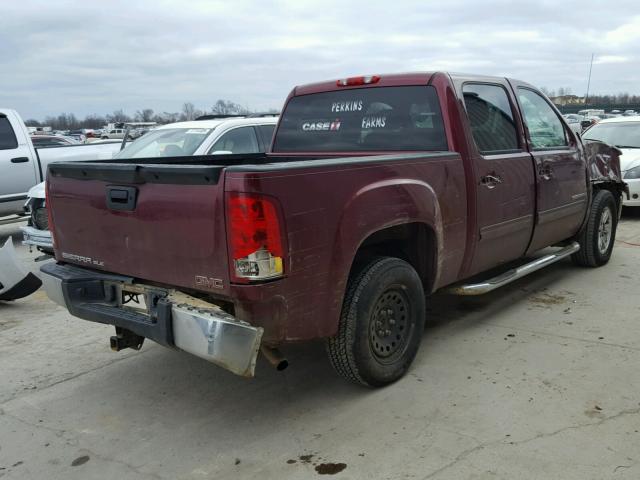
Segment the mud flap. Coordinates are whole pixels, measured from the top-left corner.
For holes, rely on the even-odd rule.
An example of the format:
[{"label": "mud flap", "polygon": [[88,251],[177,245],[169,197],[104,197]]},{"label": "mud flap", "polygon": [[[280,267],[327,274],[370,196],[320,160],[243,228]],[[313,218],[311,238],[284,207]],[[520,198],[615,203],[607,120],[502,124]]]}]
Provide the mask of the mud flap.
[{"label": "mud flap", "polygon": [[42,284],[41,280],[27,269],[18,258],[10,237],[5,244],[0,250],[0,301],[10,301],[25,297],[39,289]]}]

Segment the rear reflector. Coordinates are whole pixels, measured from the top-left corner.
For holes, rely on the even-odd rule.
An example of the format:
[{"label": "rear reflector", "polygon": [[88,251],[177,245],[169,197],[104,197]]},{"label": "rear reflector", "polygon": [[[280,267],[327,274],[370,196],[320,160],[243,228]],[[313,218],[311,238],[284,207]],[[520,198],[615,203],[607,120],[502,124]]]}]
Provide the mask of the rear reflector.
[{"label": "rear reflector", "polygon": [[232,263],[231,272],[236,281],[245,282],[252,280],[262,280],[280,277],[283,273],[283,242],[278,214],[274,200],[260,195],[240,193],[228,193],[227,198],[227,218],[229,241],[229,250]]},{"label": "rear reflector", "polygon": [[376,75],[371,76],[363,76],[351,77],[343,79],[337,81],[337,86],[355,86],[369,84],[374,84],[378,82],[381,77]]}]

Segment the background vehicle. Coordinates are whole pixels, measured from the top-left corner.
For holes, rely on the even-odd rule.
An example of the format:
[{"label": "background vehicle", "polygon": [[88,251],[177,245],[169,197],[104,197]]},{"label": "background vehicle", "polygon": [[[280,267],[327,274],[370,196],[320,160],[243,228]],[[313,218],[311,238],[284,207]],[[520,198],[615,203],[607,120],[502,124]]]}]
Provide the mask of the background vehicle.
[{"label": "background vehicle", "polygon": [[[124,159],[50,166],[47,188],[57,262],[40,268],[48,295],[78,317],[117,326],[112,349],[140,348],[145,337],[197,355],[241,375],[253,376],[258,348],[281,369],[284,363],[276,348],[286,343],[325,338],[331,364],[343,377],[360,384],[379,387],[397,380],[407,371],[419,348],[425,320],[425,296],[444,288],[459,295],[483,294],[570,255],[580,265],[595,267],[607,263],[613,248],[621,194],[623,190],[616,149],[596,141],[584,146],[548,99],[532,86],[513,79],[447,74],[441,72],[357,77],[296,87],[287,99],[269,154]],[[529,255],[537,256],[494,277],[485,272]],[[149,146],[147,151],[174,156],[171,143],[162,149]],[[219,139],[207,152],[229,151],[227,143]],[[174,152],[179,156],[188,151],[185,140]],[[539,252],[550,245],[558,248],[551,253]]]},{"label": "background vehicle", "polygon": [[85,143],[87,139],[87,137],[84,132],[83,130],[72,130],[66,135],[74,139],[81,143]]},{"label": "background vehicle", "polygon": [[123,139],[126,131],[126,129],[123,129],[120,128],[116,129],[112,129],[105,131],[102,132],[101,137],[103,139]]},{"label": "background vehicle", "polygon": [[72,138],[56,135],[32,135],[31,138],[32,144],[37,148],[56,146],[61,146],[76,145],[81,143]]},{"label": "background vehicle", "polygon": [[571,130],[579,134],[582,130],[582,122],[584,118],[583,116],[575,114],[567,114],[563,116]]},{"label": "background vehicle", "polygon": [[638,115],[636,111],[631,109],[628,109],[624,111],[623,116],[634,116]]},{"label": "background vehicle", "polygon": [[630,197],[623,198],[623,206],[640,207],[640,116],[624,116],[611,119],[602,120],[584,132],[583,136],[584,140],[597,140],[618,147],[622,153],[620,157],[620,161],[623,177],[629,188]]},{"label": "background vehicle", "polygon": [[[151,131],[127,146],[114,157],[123,159],[174,156],[203,155],[219,153],[248,154],[260,153],[268,150],[278,118],[270,114],[269,115],[246,117],[208,116],[200,120],[163,125]],[[53,254],[53,246],[48,224],[48,219],[45,202],[45,189],[43,183],[32,188],[28,194],[27,209],[30,215],[29,225],[22,227],[24,243],[48,254]]]},{"label": "background vehicle", "polygon": [[82,160],[111,158],[119,149],[119,143],[92,145],[74,145],[51,147],[39,149],[34,147],[33,140],[36,136],[30,136],[20,116],[13,110],[0,108],[0,217],[15,214],[19,215],[24,214],[24,204],[27,199],[27,192],[31,187],[44,180],[44,174],[49,163],[60,160]]}]

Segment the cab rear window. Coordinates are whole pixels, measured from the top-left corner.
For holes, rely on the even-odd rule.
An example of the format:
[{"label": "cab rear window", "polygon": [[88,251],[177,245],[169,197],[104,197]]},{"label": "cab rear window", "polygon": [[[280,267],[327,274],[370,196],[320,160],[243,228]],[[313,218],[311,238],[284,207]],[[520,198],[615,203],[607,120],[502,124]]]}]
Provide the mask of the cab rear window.
[{"label": "cab rear window", "polygon": [[293,97],[286,106],[274,141],[273,152],[323,152],[386,151],[440,151],[448,149],[441,113],[435,89],[430,86],[399,86],[352,89],[341,91],[331,91]]}]

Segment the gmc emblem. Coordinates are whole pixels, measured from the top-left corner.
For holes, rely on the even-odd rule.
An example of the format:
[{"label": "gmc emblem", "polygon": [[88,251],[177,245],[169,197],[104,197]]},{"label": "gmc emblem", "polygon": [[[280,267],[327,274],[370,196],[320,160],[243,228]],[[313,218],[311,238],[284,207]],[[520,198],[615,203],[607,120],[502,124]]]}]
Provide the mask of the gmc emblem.
[{"label": "gmc emblem", "polygon": [[204,276],[200,276],[196,275],[195,278],[195,282],[196,286],[203,287],[209,289],[224,289],[223,282],[221,279],[212,278]]}]

